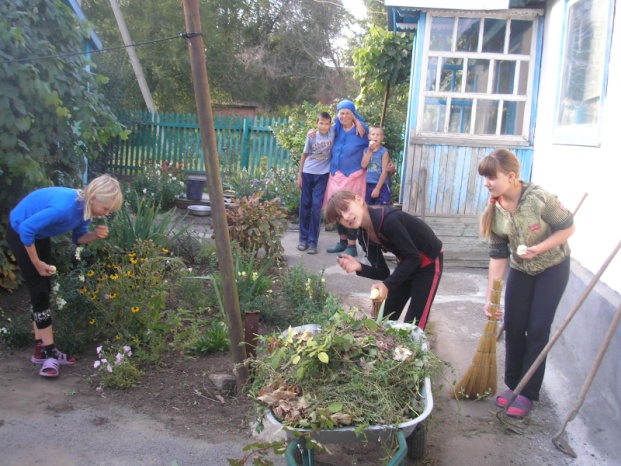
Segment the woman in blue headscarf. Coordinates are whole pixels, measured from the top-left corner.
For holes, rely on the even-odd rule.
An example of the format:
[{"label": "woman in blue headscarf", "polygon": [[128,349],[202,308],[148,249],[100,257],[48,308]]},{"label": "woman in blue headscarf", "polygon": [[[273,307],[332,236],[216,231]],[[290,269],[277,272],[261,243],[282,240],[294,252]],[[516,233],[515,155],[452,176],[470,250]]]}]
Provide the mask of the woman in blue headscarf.
[{"label": "woman in blue headscarf", "polygon": [[[324,199],[324,206],[336,191],[346,190],[354,192],[364,198],[366,193],[366,171],[361,165],[363,154],[369,143],[367,136],[369,130],[364,119],[356,112],[356,108],[353,102],[348,100],[342,100],[337,106],[337,117],[335,123],[335,138],[332,150],[332,155],[329,178]],[[330,253],[337,253],[344,252],[349,255],[357,256],[356,239],[357,231],[348,229],[337,222],[337,228],[340,240],[335,247],[326,249]],[[357,133],[356,120],[365,128],[362,137]]]}]

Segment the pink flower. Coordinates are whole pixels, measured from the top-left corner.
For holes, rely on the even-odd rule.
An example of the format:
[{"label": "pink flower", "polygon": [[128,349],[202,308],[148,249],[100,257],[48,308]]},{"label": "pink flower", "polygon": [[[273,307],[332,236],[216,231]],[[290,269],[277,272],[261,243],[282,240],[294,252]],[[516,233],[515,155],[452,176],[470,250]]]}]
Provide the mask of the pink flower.
[{"label": "pink flower", "polygon": [[107,371],[111,373],[113,372],[112,366],[109,363],[107,366]]},{"label": "pink flower", "polygon": [[94,368],[96,368],[100,367],[101,363],[100,361],[95,361],[94,364]]}]

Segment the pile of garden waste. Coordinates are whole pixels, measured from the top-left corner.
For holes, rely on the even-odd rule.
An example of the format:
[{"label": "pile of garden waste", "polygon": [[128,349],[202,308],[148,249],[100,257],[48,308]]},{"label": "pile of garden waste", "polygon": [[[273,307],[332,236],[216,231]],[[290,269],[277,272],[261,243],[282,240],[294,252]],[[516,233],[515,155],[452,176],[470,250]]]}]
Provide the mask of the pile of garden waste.
[{"label": "pile of garden waste", "polygon": [[356,318],[354,313],[339,311],[321,328],[313,325],[289,329],[281,334],[262,337],[261,349],[256,359],[251,360],[252,385],[251,394],[259,410],[265,411],[267,405],[277,419],[286,426],[307,429],[332,429],[345,426],[395,425],[417,417],[425,407],[420,392],[424,380],[439,366],[437,358],[424,348],[424,335],[415,326],[400,324],[394,327],[387,321],[379,321],[369,318]]}]

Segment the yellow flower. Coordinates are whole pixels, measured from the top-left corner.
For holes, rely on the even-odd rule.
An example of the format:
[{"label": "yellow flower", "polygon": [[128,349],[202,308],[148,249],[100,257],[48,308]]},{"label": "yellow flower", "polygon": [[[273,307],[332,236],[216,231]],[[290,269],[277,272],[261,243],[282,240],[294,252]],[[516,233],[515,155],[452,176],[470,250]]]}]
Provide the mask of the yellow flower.
[{"label": "yellow flower", "polygon": [[109,276],[111,277],[110,278],[113,280],[117,280],[119,276],[118,274],[113,274]]},{"label": "yellow flower", "polygon": [[130,262],[133,264],[136,264],[138,261],[136,259],[132,258],[131,260],[130,258]]},{"label": "yellow flower", "polygon": [[135,337],[131,340],[135,343],[139,343],[140,340],[136,337]]},{"label": "yellow flower", "polygon": [[99,278],[98,276],[98,281],[103,282],[101,281],[105,281],[107,277],[105,276],[100,276]]},{"label": "yellow flower", "polygon": [[97,299],[97,295],[95,294],[94,294],[89,298],[94,301],[95,300]]},{"label": "yellow flower", "polygon": [[116,340],[120,340],[122,338],[118,335],[116,335],[115,338]]},{"label": "yellow flower", "polygon": [[253,272],[252,276],[252,280],[255,281],[258,279],[258,274],[257,272]]},{"label": "yellow flower", "polygon": [[91,277],[96,274],[95,273],[93,270],[89,270],[87,273],[88,278],[89,277]]},{"label": "yellow flower", "polygon": [[166,248],[162,248],[162,252],[167,253],[170,251]]},{"label": "yellow flower", "polygon": [[132,271],[131,270],[127,270],[125,273],[126,276],[130,276],[132,275]]},{"label": "yellow flower", "polygon": [[134,258],[135,257],[135,253],[129,253],[128,255],[130,258]]},{"label": "yellow flower", "polygon": [[81,294],[83,294],[87,293],[87,289],[88,288],[84,287],[79,290]]},{"label": "yellow flower", "polygon": [[109,296],[110,299],[115,299],[117,297],[117,293],[111,293]]},{"label": "yellow flower", "polygon": [[138,313],[140,310],[141,309],[137,306],[135,306],[131,308],[132,313]]},{"label": "yellow flower", "polygon": [[91,319],[89,322],[90,325],[94,325],[96,322],[96,320],[95,319]]}]

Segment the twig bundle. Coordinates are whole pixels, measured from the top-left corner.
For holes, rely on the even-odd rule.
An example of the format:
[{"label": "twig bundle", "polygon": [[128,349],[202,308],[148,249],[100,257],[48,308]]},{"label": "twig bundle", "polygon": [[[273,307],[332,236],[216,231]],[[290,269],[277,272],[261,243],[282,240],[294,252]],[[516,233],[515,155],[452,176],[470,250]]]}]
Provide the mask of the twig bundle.
[{"label": "twig bundle", "polygon": [[501,293],[502,287],[502,279],[495,278],[492,291],[490,311],[491,317],[486,324],[484,330],[471,364],[469,368],[454,389],[453,396],[458,399],[468,398],[472,399],[476,399],[494,394],[497,388],[496,338],[497,334],[497,326],[496,313],[500,306]]}]

